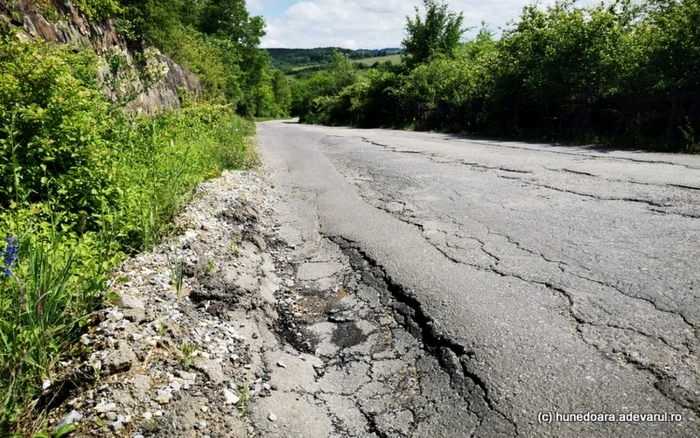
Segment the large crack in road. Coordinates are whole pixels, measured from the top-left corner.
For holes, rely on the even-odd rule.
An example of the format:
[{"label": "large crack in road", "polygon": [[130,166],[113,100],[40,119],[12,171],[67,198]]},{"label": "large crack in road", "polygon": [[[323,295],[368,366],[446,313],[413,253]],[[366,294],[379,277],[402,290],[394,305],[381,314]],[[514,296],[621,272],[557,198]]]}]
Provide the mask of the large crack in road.
[{"label": "large crack in road", "polygon": [[[282,216],[298,245],[292,260],[299,283],[283,314],[281,331],[292,344],[322,358],[316,386],[296,394],[332,413],[334,433],[346,437],[368,432],[378,436],[622,435],[696,436],[699,430],[700,394],[698,277],[697,218],[700,159],[681,162],[677,157],[585,150],[570,153],[553,147],[468,141],[438,135],[337,129],[270,123],[260,125],[261,152],[285,201]],[[684,421],[668,424],[538,422],[538,412],[608,413],[657,412],[679,413]],[[409,377],[393,382],[379,371],[385,353]],[[328,268],[334,266],[330,276],[312,273]],[[344,406],[357,417],[340,413],[337,406]],[[411,345],[409,349],[395,343],[398,338]]]}]

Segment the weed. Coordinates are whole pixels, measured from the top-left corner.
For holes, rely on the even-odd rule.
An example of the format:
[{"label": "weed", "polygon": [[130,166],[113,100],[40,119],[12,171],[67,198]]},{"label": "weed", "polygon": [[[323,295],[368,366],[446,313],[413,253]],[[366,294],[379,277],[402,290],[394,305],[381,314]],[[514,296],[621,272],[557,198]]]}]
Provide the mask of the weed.
[{"label": "weed", "polygon": [[421,414],[419,411],[415,411],[414,413],[413,411],[413,422],[416,426],[417,425],[420,423],[421,418]]},{"label": "weed", "polygon": [[245,382],[241,389],[240,398],[236,405],[236,406],[240,413],[242,417],[246,417],[248,413],[247,410],[246,405],[250,397],[250,374],[247,374]]},{"label": "weed", "polygon": [[177,293],[178,301],[182,301],[183,281],[183,275],[184,269],[182,261],[180,257],[176,254],[172,256],[168,255],[169,266],[171,271],[171,283],[175,288]]},{"label": "weed", "polygon": [[214,264],[213,260],[209,259],[207,259],[206,262],[206,269],[207,273],[211,275],[212,274],[215,272],[216,268],[215,264]]},{"label": "weed", "polygon": [[184,369],[188,369],[191,365],[194,354],[199,347],[195,344],[186,343],[181,346],[182,358],[182,365]]},{"label": "weed", "polygon": [[234,236],[231,240],[231,251],[234,256],[239,256],[240,253],[239,240],[238,236]]},{"label": "weed", "polygon": [[686,153],[693,154],[700,154],[700,141],[696,139],[699,137],[695,134],[694,130],[690,121],[686,118],[686,127],[679,126],[683,136],[684,144],[684,149]]},{"label": "weed", "polygon": [[157,322],[157,331],[159,335],[159,336],[164,337],[167,332],[167,327],[163,321],[160,317],[158,317]]}]

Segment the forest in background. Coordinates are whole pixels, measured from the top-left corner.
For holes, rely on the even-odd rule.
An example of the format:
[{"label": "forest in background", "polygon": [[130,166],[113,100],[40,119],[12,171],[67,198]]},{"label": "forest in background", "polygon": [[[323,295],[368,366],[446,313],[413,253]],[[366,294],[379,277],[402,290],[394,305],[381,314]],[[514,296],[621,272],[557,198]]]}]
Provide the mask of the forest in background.
[{"label": "forest in background", "polygon": [[463,15],[451,11],[446,3],[424,0],[425,12],[408,18],[402,65],[382,66],[362,73],[341,53],[337,53],[329,69],[293,83],[292,113],[307,123],[428,130],[554,141],[595,143],[633,148],[700,153],[700,25],[700,3],[696,0],[645,0],[641,2],[621,0],[592,7],[580,7],[573,1],[560,1],[550,7],[526,6],[519,17],[498,38],[485,26],[474,39],[463,41]]}]

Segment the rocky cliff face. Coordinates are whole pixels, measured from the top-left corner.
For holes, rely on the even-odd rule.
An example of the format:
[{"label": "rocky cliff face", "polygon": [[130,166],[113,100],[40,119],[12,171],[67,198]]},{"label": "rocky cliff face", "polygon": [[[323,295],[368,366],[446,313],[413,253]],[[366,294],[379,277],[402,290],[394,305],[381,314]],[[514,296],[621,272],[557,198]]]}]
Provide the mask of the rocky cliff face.
[{"label": "rocky cliff face", "polygon": [[[127,69],[135,69],[139,68],[134,61],[136,55],[128,46],[126,40],[118,33],[114,20],[99,22],[90,21],[77,10],[69,0],[53,0],[55,13],[47,13],[40,8],[36,0],[0,0],[0,24],[4,22],[23,30],[26,34],[44,39],[48,41],[80,47],[93,47],[97,55],[104,56],[108,51],[116,49],[126,54]],[[141,93],[127,105],[127,110],[152,114],[162,110],[179,108],[178,88],[183,88],[195,95],[201,94],[202,89],[197,77],[164,55],[158,55],[156,60],[167,66],[167,73],[158,84]],[[143,90],[144,86],[139,79],[134,78],[117,91],[116,96],[123,94],[130,90]],[[105,65],[98,73],[102,82],[108,69]]]}]

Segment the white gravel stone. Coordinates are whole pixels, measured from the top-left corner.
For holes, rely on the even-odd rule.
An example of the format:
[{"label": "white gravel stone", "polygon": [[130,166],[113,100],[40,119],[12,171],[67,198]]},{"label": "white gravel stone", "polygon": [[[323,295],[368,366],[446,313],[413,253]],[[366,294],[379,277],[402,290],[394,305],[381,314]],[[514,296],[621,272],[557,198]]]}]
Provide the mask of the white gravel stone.
[{"label": "white gravel stone", "polygon": [[230,391],[224,388],[223,393],[227,404],[235,404],[239,402],[240,399],[241,398],[234,394]]},{"label": "white gravel stone", "polygon": [[96,412],[101,413],[105,413],[114,411],[118,408],[117,407],[115,403],[105,403],[107,404],[99,403],[95,408]]}]

